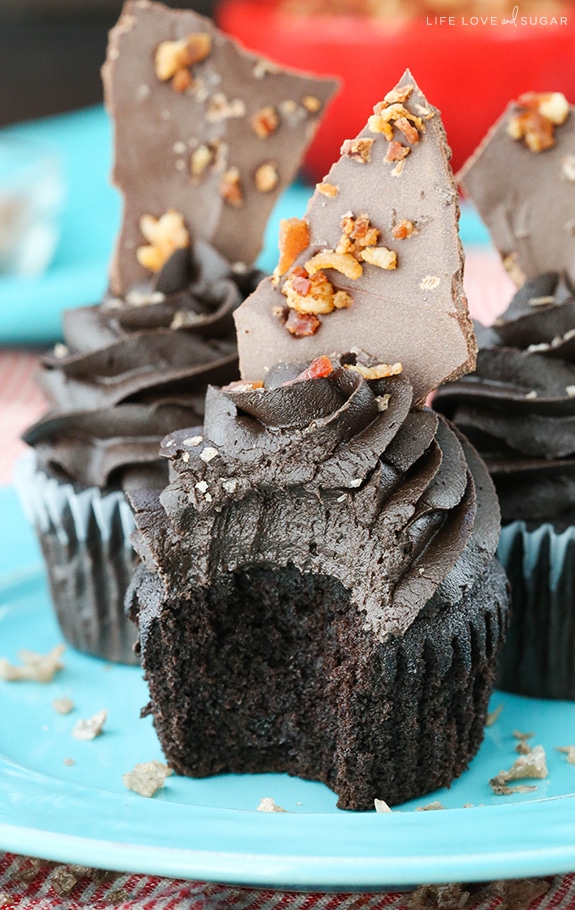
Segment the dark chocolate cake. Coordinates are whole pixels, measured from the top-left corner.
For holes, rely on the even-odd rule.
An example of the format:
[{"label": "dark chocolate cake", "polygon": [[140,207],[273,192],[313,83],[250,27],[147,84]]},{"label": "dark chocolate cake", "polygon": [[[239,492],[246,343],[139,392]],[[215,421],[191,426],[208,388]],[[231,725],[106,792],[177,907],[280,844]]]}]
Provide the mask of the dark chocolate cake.
[{"label": "dark chocolate cake", "polygon": [[448,784],[463,771],[479,747],[498,654],[507,622],[507,581],[493,557],[499,529],[496,498],[487,473],[471,447],[431,410],[412,408],[412,385],[402,376],[366,381],[353,369],[355,357],[316,378],[296,378],[296,367],[271,370],[264,389],[209,390],[203,431],[173,433],[163,442],[162,453],[170,458],[173,480],[162,494],[131,493],[137,524],[136,547],[144,559],[129,592],[131,615],[139,623],[141,658],[150,688],[150,708],[166,759],[177,773],[199,776],[224,772],[283,771],[322,781],[337,792],[341,809],[371,809],[375,797],[392,805]]}]

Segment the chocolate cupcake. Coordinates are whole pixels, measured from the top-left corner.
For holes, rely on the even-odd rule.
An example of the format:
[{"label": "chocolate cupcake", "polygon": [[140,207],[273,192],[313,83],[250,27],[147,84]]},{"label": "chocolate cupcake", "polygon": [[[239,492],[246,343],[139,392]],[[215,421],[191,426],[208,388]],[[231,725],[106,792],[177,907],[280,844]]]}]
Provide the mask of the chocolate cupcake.
[{"label": "chocolate cupcake", "polygon": [[123,600],[136,560],[130,537],[135,525],[124,492],[133,487],[160,490],[167,482],[167,464],[157,455],[161,439],[168,431],[202,422],[206,385],[229,382],[239,374],[233,311],[255,284],[254,261],[261,248],[266,220],[281,190],[292,180],[335,83],[284,70],[245,51],[222,35],[210,21],[190,11],[174,11],[146,0],[127,2],[110,38],[103,74],[106,102],[114,123],[115,145],[114,181],[123,194],[123,219],[110,270],[110,288],[102,304],[69,311],[64,316],[64,341],[44,361],[39,381],[49,401],[49,412],[23,435],[34,451],[19,467],[16,480],[41,542],[57,614],[66,639],[81,650],[113,661],[134,662],[135,631],[123,613]]},{"label": "chocolate cupcake", "polygon": [[[422,403],[434,384],[474,366],[475,345],[462,288],[462,257],[457,231],[458,204],[440,120],[408,73],[376,109],[365,131],[343,145],[342,156],[316,190],[304,220],[292,223],[282,236],[280,263],[273,280],[265,279],[236,312],[243,382],[208,390],[203,427],[168,434],[161,452],[169,460],[171,482],[160,496],[144,491],[130,494],[136,517],[135,545],[142,558],[126,601],[138,627],[142,663],[151,694],[148,708],[170,766],[179,773],[200,777],[213,773],[282,771],[323,782],[336,791],[340,808],[366,810],[379,798],[393,805],[445,785],[464,770],[482,740],[486,710],[507,621],[508,583],[494,556],[499,534],[498,507],[488,473],[469,443]],[[371,355],[344,348],[352,342],[363,343],[370,326]],[[404,326],[417,311],[419,318],[406,341]]]},{"label": "chocolate cupcake", "polygon": [[513,619],[502,658],[498,686],[528,696],[561,699],[575,699],[575,629],[573,617],[575,534],[575,346],[575,298],[573,291],[575,241],[570,224],[575,191],[572,157],[575,118],[563,96],[552,93],[538,95],[530,93],[508,108],[463,171],[462,183],[480,211],[511,274],[521,286],[503,315],[489,329],[478,327],[479,350],[476,372],[440,389],[434,402],[477,446],[496,485],[504,523],[498,552],[512,583]]},{"label": "chocolate cupcake", "polygon": [[269,373],[264,389],[209,390],[203,431],[192,437],[186,430],[169,435],[162,445],[174,478],[162,495],[131,493],[138,527],[136,546],[145,560],[136,572],[130,595],[131,616],[138,622],[142,662],[150,689],[150,711],[167,760],[175,772],[199,777],[219,773],[282,771],[323,782],[337,792],[339,808],[370,810],[376,797],[392,805],[447,785],[464,770],[482,742],[485,714],[507,620],[507,582],[494,556],[499,530],[497,503],[487,472],[470,446],[429,409],[412,407],[413,389],[403,375],[372,381],[361,378],[352,355],[344,364],[329,362],[317,379],[284,364]]},{"label": "chocolate cupcake", "polygon": [[502,688],[527,695],[549,698],[575,698],[575,629],[573,625],[573,561],[575,554],[575,337],[575,297],[565,281],[552,272],[526,282],[491,330],[477,332],[481,343],[475,372],[440,390],[434,405],[449,416],[478,448],[494,481],[501,508],[503,525],[498,553],[512,584],[514,616],[502,658],[498,683]]},{"label": "chocolate cupcake", "polygon": [[[204,244],[196,244],[197,263],[186,262],[187,284],[179,293],[163,294],[164,272],[147,294],[141,289],[121,302],[113,297],[96,306],[71,310],[64,314],[64,343],[44,359],[38,382],[48,399],[49,411],[22,436],[32,449],[17,466],[15,480],[21,499],[39,537],[48,572],[51,594],[65,639],[81,650],[113,661],[134,662],[134,630],[124,617],[123,599],[137,559],[130,538],[135,524],[124,494],[131,487],[161,489],[167,481],[167,468],[157,453],[161,439],[169,430],[202,421],[206,386],[210,382],[226,382],[237,376],[237,353],[231,313],[242,299],[238,286],[231,280],[227,263]],[[176,263],[171,260],[166,269],[172,282]]]}]

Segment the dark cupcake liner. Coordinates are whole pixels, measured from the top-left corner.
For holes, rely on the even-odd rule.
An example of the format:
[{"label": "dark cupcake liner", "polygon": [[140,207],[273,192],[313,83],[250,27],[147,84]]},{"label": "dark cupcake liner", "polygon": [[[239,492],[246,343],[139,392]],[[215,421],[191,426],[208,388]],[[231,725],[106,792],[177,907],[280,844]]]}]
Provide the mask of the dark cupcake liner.
[{"label": "dark cupcake liner", "polygon": [[301,575],[292,567],[273,570],[262,566],[220,578],[209,592],[197,588],[187,600],[169,596],[158,577],[143,566],[137,568],[128,598],[133,617],[139,621],[142,662],[151,693],[150,711],[166,758],[176,773],[197,777],[220,773],[285,772],[325,783],[338,794],[340,809],[373,810],[375,797],[394,805],[449,785],[466,768],[482,742],[486,714],[508,618],[508,585],[500,565],[494,561],[474,589],[456,605],[429,604],[404,635],[380,641],[364,626],[361,613],[346,601],[347,593],[335,579]]},{"label": "dark cupcake liner", "polygon": [[45,561],[52,601],[61,630],[68,643],[82,652],[114,662],[133,664],[138,662],[134,649],[136,630],[124,613],[124,600],[137,558],[130,539],[135,526],[131,510],[122,491],[108,491],[93,487],[79,490],[48,475],[37,467],[34,452],[27,452],[17,463],[14,480],[23,508],[37,535]]},{"label": "dark cupcake liner", "polygon": [[497,683],[500,688],[523,695],[551,699],[575,699],[575,526],[558,532],[549,522],[529,530],[524,521],[517,521],[503,527],[498,554],[507,572],[512,590],[512,619],[506,643],[502,653]]}]

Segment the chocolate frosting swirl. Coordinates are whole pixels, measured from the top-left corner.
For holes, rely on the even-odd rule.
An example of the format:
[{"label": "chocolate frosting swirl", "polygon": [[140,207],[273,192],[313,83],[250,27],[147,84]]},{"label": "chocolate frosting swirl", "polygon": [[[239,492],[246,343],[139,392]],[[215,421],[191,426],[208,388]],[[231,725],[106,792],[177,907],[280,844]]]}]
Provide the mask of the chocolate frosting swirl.
[{"label": "chocolate frosting swirl", "polygon": [[[123,299],[107,297],[102,304],[68,311],[64,314],[65,347],[57,345],[53,353],[45,357],[38,381],[48,400],[50,411],[24,433],[24,440],[35,448],[40,465],[51,474],[77,484],[118,487],[146,486],[163,487],[168,479],[165,463],[157,456],[161,439],[169,430],[202,421],[206,384],[228,382],[237,376],[237,353],[232,315],[243,296],[227,262],[205,242],[197,241],[193,250],[178,250],[165,265],[153,286],[136,288]],[[253,284],[253,276],[244,276],[245,285]]]},{"label": "chocolate frosting swirl", "polygon": [[434,405],[450,417],[479,449],[496,484],[504,521],[519,519],[530,521],[550,520],[561,524],[570,522],[575,511],[575,297],[568,280],[556,273],[547,273],[529,281],[517,292],[506,311],[490,329],[478,325],[479,350],[476,372],[438,390]]},{"label": "chocolate frosting swirl", "polygon": [[[354,370],[355,355],[345,355],[326,375],[307,379],[302,366],[282,364],[268,373],[264,388],[241,385],[208,391],[204,428],[173,432],[162,442],[161,454],[170,459],[171,481],[158,502],[144,493],[130,493],[137,521],[136,547],[152,569],[176,586],[192,579],[207,587],[215,575],[253,564],[294,565],[302,571],[335,576],[350,590],[353,601],[366,611],[366,622],[381,635],[404,631],[427,604],[455,602],[475,583],[494,554],[499,532],[497,501],[486,470],[466,441],[442,418],[427,408],[413,408],[413,387],[404,375],[368,381]],[[175,535],[178,548],[178,566],[171,557]]]}]

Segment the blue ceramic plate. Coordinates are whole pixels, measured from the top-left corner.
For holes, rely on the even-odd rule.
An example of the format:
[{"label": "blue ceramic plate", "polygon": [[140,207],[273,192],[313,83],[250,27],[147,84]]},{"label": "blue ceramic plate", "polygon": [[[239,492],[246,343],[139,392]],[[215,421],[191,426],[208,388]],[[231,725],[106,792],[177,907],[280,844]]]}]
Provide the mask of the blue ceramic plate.
[{"label": "blue ceramic plate", "polygon": [[[147,701],[146,687],[137,668],[114,666],[67,649],[64,656],[66,666],[50,684],[0,682],[0,848],[58,861],[80,863],[109,869],[287,889],[380,890],[423,883],[543,875],[575,870],[575,768],[557,748],[575,743],[575,703],[550,703],[495,693],[491,706],[504,705],[498,720],[488,728],[482,749],[465,774],[450,788],[404,805],[388,814],[342,812],[335,809],[335,796],[322,785],[280,775],[222,776],[198,781],[172,776],[152,800],[125,790],[121,776],[139,762],[163,758],[150,719],[140,720],[138,711]],[[62,640],[53,617],[37,551],[11,490],[0,491],[0,654],[15,662],[20,647],[45,653]],[[494,796],[487,781],[516,760],[514,729],[535,734],[531,742],[545,746],[550,774],[532,793]],[[104,733],[92,742],[79,741],[70,734],[75,722],[105,708],[109,714]],[[56,715],[51,702],[59,696],[69,696],[77,707],[67,716]],[[271,797],[286,813],[263,813],[256,810],[262,797]],[[445,811],[416,811],[436,799],[444,805]]]}]

